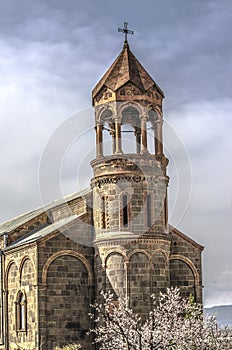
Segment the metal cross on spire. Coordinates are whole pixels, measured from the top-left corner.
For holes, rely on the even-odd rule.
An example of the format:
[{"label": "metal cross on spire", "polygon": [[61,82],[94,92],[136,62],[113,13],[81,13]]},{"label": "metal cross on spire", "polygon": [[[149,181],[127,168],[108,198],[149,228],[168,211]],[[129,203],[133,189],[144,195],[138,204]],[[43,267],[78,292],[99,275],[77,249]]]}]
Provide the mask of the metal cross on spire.
[{"label": "metal cross on spire", "polygon": [[124,22],[124,28],[118,28],[118,32],[123,32],[125,35],[125,43],[127,43],[127,36],[128,34],[132,34],[133,36],[134,32],[135,31],[132,31],[127,28],[128,24],[127,22]]}]

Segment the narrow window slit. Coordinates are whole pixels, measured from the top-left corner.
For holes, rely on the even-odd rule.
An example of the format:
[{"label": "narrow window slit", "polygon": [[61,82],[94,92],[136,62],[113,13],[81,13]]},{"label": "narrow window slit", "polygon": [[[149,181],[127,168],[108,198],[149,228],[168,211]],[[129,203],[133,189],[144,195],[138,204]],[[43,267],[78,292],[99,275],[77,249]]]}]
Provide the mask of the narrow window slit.
[{"label": "narrow window slit", "polygon": [[124,227],[128,227],[128,209],[127,196],[125,195],[123,195],[122,200],[123,210],[122,208],[123,214],[123,225]]},{"label": "narrow window slit", "polygon": [[147,207],[146,205],[147,209],[147,226],[149,229],[152,225],[151,220],[151,196],[149,193],[147,196]]},{"label": "narrow window slit", "polygon": [[106,214],[105,212],[106,208],[105,197],[102,197],[102,209],[101,207],[102,211],[102,228],[105,229],[106,227]]}]

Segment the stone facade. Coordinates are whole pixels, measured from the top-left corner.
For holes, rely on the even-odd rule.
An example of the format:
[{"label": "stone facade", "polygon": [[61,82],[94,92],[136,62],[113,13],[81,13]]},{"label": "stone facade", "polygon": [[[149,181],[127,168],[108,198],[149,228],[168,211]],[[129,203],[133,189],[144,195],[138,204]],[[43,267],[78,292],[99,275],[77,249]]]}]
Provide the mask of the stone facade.
[{"label": "stone facade", "polygon": [[[94,346],[87,332],[93,325],[89,317],[90,303],[99,298],[100,290],[112,290],[116,299],[127,295],[134,310],[144,316],[149,312],[151,294],[166,290],[169,286],[178,286],[184,296],[194,295],[196,301],[202,302],[201,246],[175,228],[171,227],[168,222],[168,205],[167,188],[169,181],[167,170],[168,161],[163,152],[162,124],[163,120],[162,109],[163,92],[135,58],[126,41],[123,50],[113,64],[93,90],[93,104],[95,111],[96,149],[96,158],[91,163],[93,170],[91,189],[77,193],[26,214],[0,225],[1,273],[0,299],[1,305],[0,350],[32,349],[39,350],[51,350],[58,346],[78,342],[86,350],[93,350]],[[124,151],[124,136],[126,132],[132,132],[133,140],[133,152]],[[105,155],[104,136],[108,132],[112,142],[110,154]],[[153,133],[154,152],[149,152],[148,129]]]}]

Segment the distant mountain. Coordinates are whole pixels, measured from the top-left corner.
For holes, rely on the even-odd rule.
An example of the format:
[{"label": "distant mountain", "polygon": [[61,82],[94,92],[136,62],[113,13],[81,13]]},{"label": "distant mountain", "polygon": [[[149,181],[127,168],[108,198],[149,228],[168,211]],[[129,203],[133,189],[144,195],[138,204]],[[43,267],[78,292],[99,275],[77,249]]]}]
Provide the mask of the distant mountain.
[{"label": "distant mountain", "polygon": [[209,308],[204,308],[204,310],[205,314],[210,315],[215,314],[217,319],[218,324],[223,327],[228,325],[228,326],[232,327],[232,305],[222,305],[220,306],[216,306]]}]

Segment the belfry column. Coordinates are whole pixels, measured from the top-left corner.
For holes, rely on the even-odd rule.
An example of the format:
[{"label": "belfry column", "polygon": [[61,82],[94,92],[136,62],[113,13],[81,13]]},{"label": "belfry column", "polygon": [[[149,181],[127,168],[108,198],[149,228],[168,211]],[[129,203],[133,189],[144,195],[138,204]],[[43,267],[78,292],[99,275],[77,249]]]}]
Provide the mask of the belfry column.
[{"label": "belfry column", "polygon": [[116,147],[115,138],[115,130],[111,130],[110,133],[110,134],[112,138],[112,154],[115,154]]},{"label": "belfry column", "polygon": [[115,122],[115,154],[122,154],[121,139],[121,122],[120,118],[116,117]]},{"label": "belfry column", "polygon": [[147,153],[147,135],[146,122],[146,118],[144,115],[141,119],[141,153]]},{"label": "belfry column", "polygon": [[96,127],[96,155],[97,157],[101,157],[103,155],[103,151],[102,136],[102,132],[103,126],[101,124],[97,124]]},{"label": "belfry column", "polygon": [[136,145],[136,153],[139,154],[141,150],[141,132],[139,128],[137,128],[135,129]]},{"label": "belfry column", "polygon": [[156,155],[163,155],[163,141],[162,130],[163,120],[159,120],[157,121],[156,122],[156,138],[155,151]]}]

